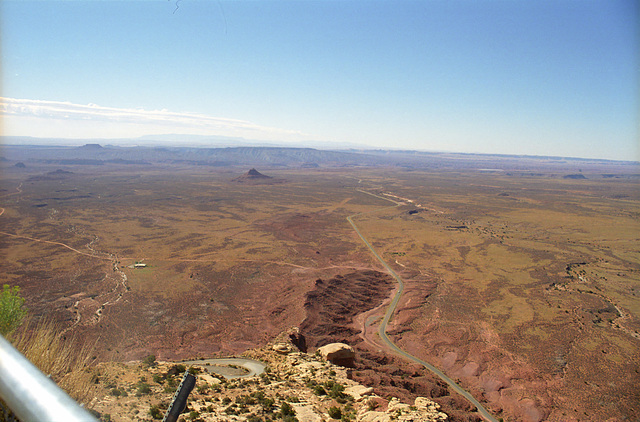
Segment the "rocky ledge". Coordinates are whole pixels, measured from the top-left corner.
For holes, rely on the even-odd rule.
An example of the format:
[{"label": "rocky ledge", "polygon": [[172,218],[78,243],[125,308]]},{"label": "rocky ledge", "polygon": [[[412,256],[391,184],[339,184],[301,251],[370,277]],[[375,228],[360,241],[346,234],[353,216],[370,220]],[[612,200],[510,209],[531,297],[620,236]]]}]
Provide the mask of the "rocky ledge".
[{"label": "rocky ledge", "polygon": [[418,396],[412,404],[401,403],[399,399],[377,396],[370,388],[347,378],[347,370],[326,360],[321,353],[309,354],[298,351],[284,335],[263,348],[248,351],[242,356],[266,363],[265,373],[252,377],[228,379],[218,375],[207,373],[204,367],[165,362],[156,362],[149,358],[142,362],[100,364],[97,370],[96,397],[88,406],[105,421],[149,421],[162,419],[185,369],[197,374],[197,383],[189,398],[188,405],[181,417],[182,421],[273,421],[277,420],[314,422],[339,420],[371,422],[404,421],[424,422],[447,421],[447,415],[439,410],[439,405],[428,398]]}]

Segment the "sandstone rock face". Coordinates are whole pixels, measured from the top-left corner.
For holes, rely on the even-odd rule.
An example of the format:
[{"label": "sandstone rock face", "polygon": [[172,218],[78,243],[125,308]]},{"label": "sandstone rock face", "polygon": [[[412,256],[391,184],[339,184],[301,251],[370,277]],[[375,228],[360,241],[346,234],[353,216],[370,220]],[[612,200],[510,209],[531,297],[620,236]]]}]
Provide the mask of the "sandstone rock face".
[{"label": "sandstone rock face", "polygon": [[355,354],[354,349],[349,345],[342,343],[332,343],[321,347],[318,350],[321,356],[328,361],[336,365],[348,367],[354,367]]},{"label": "sandstone rock face", "polygon": [[323,422],[324,420],[315,410],[312,405],[299,403],[293,403],[292,405],[293,409],[294,407],[296,419],[300,421],[311,422]]},{"label": "sandstone rock face", "polygon": [[353,397],[354,401],[358,402],[369,396],[373,395],[373,388],[360,385],[357,385],[346,388],[344,392],[352,397]]},{"label": "sandstone rock face", "polygon": [[292,352],[292,347],[289,345],[285,343],[277,343],[272,346],[273,350],[281,354],[287,354],[291,352]]},{"label": "sandstone rock face", "polygon": [[306,339],[303,334],[300,333],[299,330],[296,329],[289,333],[289,338],[291,343],[300,351],[304,353],[308,352],[307,351],[307,348]]},{"label": "sandstone rock face", "polygon": [[427,398],[423,397],[417,397],[413,408],[407,404],[401,402],[396,398],[392,398],[388,404],[386,412],[382,411],[360,411],[355,419],[359,422],[388,422],[392,421],[409,422],[446,422],[448,419],[447,415],[439,411],[439,405]]}]

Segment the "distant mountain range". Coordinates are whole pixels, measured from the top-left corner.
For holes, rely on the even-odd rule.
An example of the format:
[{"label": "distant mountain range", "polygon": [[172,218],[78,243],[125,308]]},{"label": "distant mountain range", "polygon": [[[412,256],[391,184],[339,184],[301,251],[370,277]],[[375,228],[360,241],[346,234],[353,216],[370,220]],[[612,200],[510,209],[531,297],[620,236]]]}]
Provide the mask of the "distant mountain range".
[{"label": "distant mountain range", "polygon": [[86,144],[99,143],[103,145],[120,146],[173,147],[180,146],[204,148],[244,147],[281,147],[314,148],[327,150],[344,149],[367,149],[366,145],[354,143],[344,143],[321,141],[308,141],[297,143],[284,144],[280,142],[246,138],[202,135],[178,134],[161,134],[159,135],[148,135],[135,138],[114,138],[110,139],[104,138],[85,139],[57,138],[43,138],[19,136],[5,136],[0,138],[5,145],[46,145],[79,146]]},{"label": "distant mountain range", "polygon": [[638,162],[572,158],[430,152],[406,150],[336,149],[320,149],[305,147],[258,146],[210,147],[176,146],[177,142],[170,143],[168,136],[166,146],[125,146],[109,144],[93,139],[80,146],[69,146],[69,140],[3,137],[0,149],[0,161],[13,164],[20,162],[26,165],[38,163],[72,166],[133,165],[188,165],[217,167],[244,166],[264,168],[303,168],[381,166],[390,166],[410,169],[474,169],[487,172],[497,171],[554,169],[566,173],[579,173],[582,168],[611,165],[626,166],[633,172],[638,172]]}]

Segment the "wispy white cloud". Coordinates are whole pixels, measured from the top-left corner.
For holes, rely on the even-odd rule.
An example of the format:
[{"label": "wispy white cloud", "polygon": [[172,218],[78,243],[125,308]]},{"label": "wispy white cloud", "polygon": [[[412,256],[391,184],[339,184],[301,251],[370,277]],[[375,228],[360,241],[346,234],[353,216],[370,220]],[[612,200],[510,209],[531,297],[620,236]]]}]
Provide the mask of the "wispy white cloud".
[{"label": "wispy white cloud", "polygon": [[[309,136],[298,131],[263,126],[247,121],[235,119],[208,116],[203,114],[184,112],[175,112],[164,109],[160,110],[153,110],[118,108],[108,107],[92,104],[84,105],[65,102],[8,98],[0,96],[0,113],[7,124],[13,119],[25,118],[31,121],[35,118],[45,125],[47,120],[53,122],[58,127],[62,124],[67,126],[71,129],[75,127],[88,127],[89,122],[102,126],[106,124],[119,127],[119,132],[126,132],[127,128],[136,127],[134,135],[139,135],[141,131],[150,134],[183,132],[210,135],[236,136],[260,139],[303,140]],[[31,134],[23,133],[28,136],[41,136]]]}]

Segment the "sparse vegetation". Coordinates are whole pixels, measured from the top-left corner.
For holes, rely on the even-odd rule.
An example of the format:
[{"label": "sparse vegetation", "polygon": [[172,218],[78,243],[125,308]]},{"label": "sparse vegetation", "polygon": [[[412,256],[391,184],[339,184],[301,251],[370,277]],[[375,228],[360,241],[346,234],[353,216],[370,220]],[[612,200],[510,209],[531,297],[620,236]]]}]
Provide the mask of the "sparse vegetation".
[{"label": "sparse vegetation", "polygon": [[291,416],[295,415],[295,412],[290,404],[286,402],[283,402],[280,407],[280,416],[282,417]]},{"label": "sparse vegetation", "polygon": [[43,320],[37,323],[29,319],[21,328],[14,333],[13,341],[17,349],[44,373],[48,375],[73,398],[82,403],[90,399],[95,385],[93,373],[90,368],[94,347],[80,342],[73,337],[62,336],[57,325],[51,321]]},{"label": "sparse vegetation", "polygon": [[163,414],[160,410],[157,405],[152,405],[149,411],[149,415],[154,419],[161,419],[163,418]]},{"label": "sparse vegetation", "polygon": [[148,394],[152,391],[148,383],[144,382],[139,382],[137,385],[137,389],[136,396],[140,396]]},{"label": "sparse vegetation", "polygon": [[155,366],[156,362],[156,358],[155,355],[149,355],[143,359],[142,363],[147,366],[150,367]]},{"label": "sparse vegetation", "polygon": [[0,334],[6,337],[17,329],[22,323],[27,314],[27,310],[24,306],[25,299],[20,296],[20,288],[16,286],[11,287],[5,284],[0,294]]},{"label": "sparse vegetation", "polygon": [[333,419],[337,419],[338,420],[342,418],[342,412],[340,408],[335,406],[333,406],[329,408],[328,411],[329,416]]},{"label": "sparse vegetation", "polygon": [[117,388],[111,388],[110,394],[115,397],[119,397],[122,396],[126,397],[128,395],[125,389],[115,387]]}]

